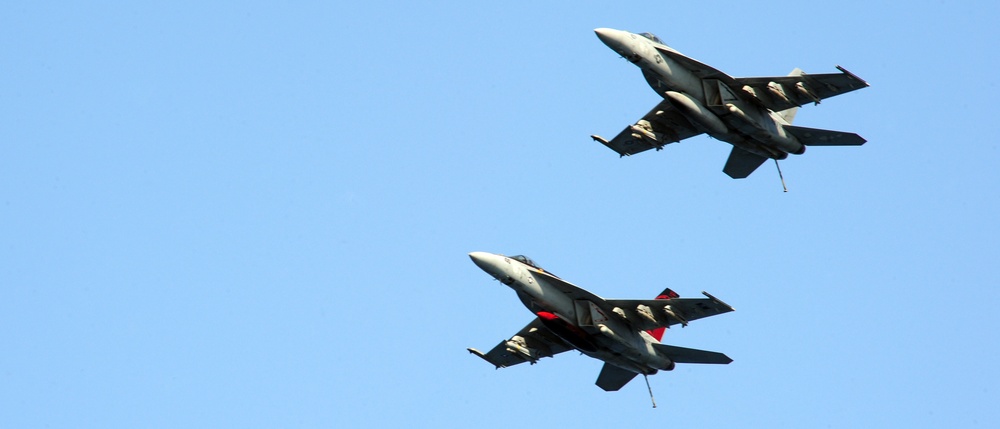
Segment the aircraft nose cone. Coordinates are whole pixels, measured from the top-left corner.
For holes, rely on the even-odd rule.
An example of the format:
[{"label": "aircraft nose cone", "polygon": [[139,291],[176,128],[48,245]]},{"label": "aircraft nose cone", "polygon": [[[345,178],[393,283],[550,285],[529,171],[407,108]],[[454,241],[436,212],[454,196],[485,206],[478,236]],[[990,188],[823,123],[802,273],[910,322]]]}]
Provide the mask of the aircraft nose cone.
[{"label": "aircraft nose cone", "polygon": [[594,30],[594,31],[599,39],[600,39],[607,44],[612,38],[612,34],[615,30],[608,28],[598,28]]},{"label": "aircraft nose cone", "polygon": [[469,255],[473,262],[481,269],[493,277],[498,279],[505,274],[501,263],[502,257],[498,255],[486,252],[471,252]]},{"label": "aircraft nose cone", "polygon": [[476,251],[478,252],[473,252],[469,253],[469,256],[476,265],[482,269],[486,269],[488,265],[487,260],[490,254],[486,252],[480,252]]},{"label": "aircraft nose cone", "polygon": [[601,41],[610,48],[623,55],[626,53],[627,38],[624,36],[628,33],[619,30],[608,28],[598,28],[593,30]]}]

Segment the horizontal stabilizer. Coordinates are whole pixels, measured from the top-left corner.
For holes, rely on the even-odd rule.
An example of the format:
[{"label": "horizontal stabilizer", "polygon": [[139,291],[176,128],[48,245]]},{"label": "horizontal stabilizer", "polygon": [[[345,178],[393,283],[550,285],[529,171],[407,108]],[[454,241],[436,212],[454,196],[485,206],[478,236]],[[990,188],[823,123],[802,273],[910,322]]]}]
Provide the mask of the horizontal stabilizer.
[{"label": "horizontal stabilizer", "polygon": [[728,364],[732,362],[732,359],[722,353],[680,347],[663,344],[652,344],[659,354],[668,358],[677,363],[719,364]]},{"label": "horizontal stabilizer", "polygon": [[864,144],[866,140],[857,134],[845,132],[785,125],[783,125],[784,130],[791,134],[803,144],[809,146],[837,146],[860,145]]},{"label": "horizontal stabilizer", "polygon": [[606,391],[618,391],[635,377],[637,373],[620,368],[611,364],[605,363],[595,384]]}]

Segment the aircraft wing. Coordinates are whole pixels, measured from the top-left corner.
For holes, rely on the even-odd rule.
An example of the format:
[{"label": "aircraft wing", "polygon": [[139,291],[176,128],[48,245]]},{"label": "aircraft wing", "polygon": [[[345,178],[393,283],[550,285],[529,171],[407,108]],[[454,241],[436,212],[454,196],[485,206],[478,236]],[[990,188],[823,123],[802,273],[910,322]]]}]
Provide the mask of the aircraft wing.
[{"label": "aircraft wing", "polygon": [[541,357],[550,357],[573,348],[543,326],[540,319],[536,318],[510,339],[503,341],[485,354],[473,348],[468,348],[469,352],[482,358],[493,365],[498,369],[515,365],[525,362],[536,363]]},{"label": "aircraft wing", "polygon": [[732,307],[706,292],[702,292],[707,298],[675,298],[667,300],[661,300],[645,299],[641,300],[627,299],[610,299],[605,301],[608,305],[622,309],[629,321],[639,330],[648,330],[680,324],[686,326],[690,321],[734,311]]},{"label": "aircraft wing", "polygon": [[664,99],[633,125],[627,127],[615,137],[609,141],[599,136],[591,136],[594,140],[598,141],[623,156],[631,155],[655,148],[660,149],[665,145],[701,134],[685,117]]},{"label": "aircraft wing", "polygon": [[803,74],[795,76],[735,78],[736,84],[734,88],[750,87],[756,98],[768,108],[777,112],[813,102],[818,104],[821,100],[869,86],[865,81],[841,67],[837,66],[841,73],[821,74]]},{"label": "aircraft wing", "polygon": [[[685,325],[690,321],[734,311],[732,307],[706,292],[702,292],[707,298],[674,298],[667,300],[659,299],[605,299],[565,281],[546,272],[533,270],[534,275],[543,277],[547,283],[555,287],[572,299],[590,301],[609,314],[616,313],[615,308],[620,308],[624,313],[628,321],[639,330],[648,330],[680,324]],[[649,318],[639,313],[644,312],[649,313]],[[640,306],[647,307],[641,311]]]}]

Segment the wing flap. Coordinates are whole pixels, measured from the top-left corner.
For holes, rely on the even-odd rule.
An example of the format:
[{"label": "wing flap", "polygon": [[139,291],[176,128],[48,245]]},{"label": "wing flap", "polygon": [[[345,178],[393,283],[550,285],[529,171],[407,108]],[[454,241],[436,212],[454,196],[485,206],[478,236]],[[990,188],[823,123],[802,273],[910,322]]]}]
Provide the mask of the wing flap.
[{"label": "wing flap", "polygon": [[618,391],[635,377],[637,373],[623,369],[608,363],[605,363],[595,384],[606,391]]}]

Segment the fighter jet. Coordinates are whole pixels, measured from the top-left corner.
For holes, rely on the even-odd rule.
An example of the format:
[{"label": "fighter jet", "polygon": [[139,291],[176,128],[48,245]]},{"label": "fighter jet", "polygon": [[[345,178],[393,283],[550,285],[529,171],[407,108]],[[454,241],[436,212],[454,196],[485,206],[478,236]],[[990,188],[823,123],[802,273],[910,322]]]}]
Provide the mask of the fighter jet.
[{"label": "fighter jet", "polygon": [[[543,269],[529,258],[519,255],[510,257],[483,252],[473,252],[468,255],[478,267],[515,291],[519,299],[536,316],[510,339],[501,342],[486,354],[470,347],[468,351],[491,363],[498,369],[528,362],[534,365],[539,359],[575,349],[586,355],[605,362],[595,384],[606,391],[617,391],[639,374],[646,377],[661,370],[670,371],[679,363],[727,364],[733,361],[722,353],[678,347],[659,343],[666,328],[679,324],[685,326],[691,321],[728,312],[735,309],[704,291],[705,298],[681,298],[668,288],[654,299],[604,299],[572,284]],[[650,396],[656,406],[650,388]]]},{"label": "fighter jet", "polygon": [[733,148],[723,171],[732,178],[745,178],[768,159],[783,160],[790,154],[803,154],[807,146],[861,145],[867,140],[854,133],[800,127],[791,125],[799,107],[810,102],[818,104],[824,99],[869,86],[866,82],[838,65],[839,74],[807,74],[797,68],[785,77],[763,77],[735,78],[683,54],[665,44],[656,36],[650,33],[637,34],[608,28],[599,28],[594,30],[603,43],[640,68],[648,84],[664,99],[637,122],[626,128],[610,141],[596,135],[590,136],[623,156],[631,155],[651,149],[661,150],[665,145],[704,133],[714,138],[732,144]]}]

